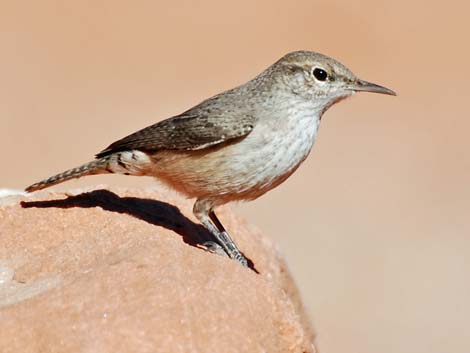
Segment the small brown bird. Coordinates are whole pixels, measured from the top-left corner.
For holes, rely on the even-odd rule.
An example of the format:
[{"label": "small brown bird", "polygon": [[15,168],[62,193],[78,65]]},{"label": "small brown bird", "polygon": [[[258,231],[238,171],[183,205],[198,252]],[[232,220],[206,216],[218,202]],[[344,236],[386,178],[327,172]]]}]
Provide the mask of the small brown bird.
[{"label": "small brown bird", "polygon": [[314,142],[322,115],[329,107],[359,91],[396,95],[393,91],[381,86],[361,80],[339,62],[322,54],[306,51],[298,51],[287,54],[252,80],[240,86],[214,96],[183,113],[140,130],[112,144],[97,155],[95,160],[51,177],[26,188],[29,193],[72,179],[88,175],[108,173],[142,176],[154,176],[188,197],[196,198],[193,213],[215,238],[217,242],[209,242],[208,247],[212,249],[222,248],[229,256],[247,266],[247,261],[231,239],[214,212],[215,208],[228,202],[255,199],[282,183],[295,171],[308,155]]}]

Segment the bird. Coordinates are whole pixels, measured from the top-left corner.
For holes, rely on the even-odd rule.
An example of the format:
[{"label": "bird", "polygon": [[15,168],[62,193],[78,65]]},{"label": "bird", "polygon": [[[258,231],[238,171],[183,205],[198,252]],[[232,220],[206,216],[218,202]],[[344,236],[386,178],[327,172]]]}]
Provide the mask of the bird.
[{"label": "bird", "polygon": [[207,249],[213,252],[220,251],[247,267],[248,262],[216,215],[215,209],[230,202],[254,200],[278,186],[291,176],[308,156],[315,141],[322,116],[328,108],[358,92],[370,92],[396,96],[394,91],[379,85],[360,79],[345,66],[331,57],[312,51],[296,51],[288,53],[248,82],[207,99],[180,114],[158,122],[129,135],[113,143],[96,155],[94,160],[29,186],[25,190],[30,193],[72,179],[89,175],[113,173],[137,176],[152,176],[189,198],[195,199],[193,213],[199,221],[210,233],[214,241],[205,242]]}]

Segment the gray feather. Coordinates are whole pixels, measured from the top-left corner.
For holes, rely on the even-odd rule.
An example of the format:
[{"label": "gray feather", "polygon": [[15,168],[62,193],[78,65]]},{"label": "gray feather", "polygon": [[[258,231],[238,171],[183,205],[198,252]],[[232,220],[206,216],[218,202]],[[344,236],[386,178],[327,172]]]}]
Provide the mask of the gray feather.
[{"label": "gray feather", "polygon": [[[244,137],[252,131],[255,121],[248,107],[237,105],[227,105],[225,97],[218,95],[204,102],[182,114],[162,121],[143,129],[115,142],[96,156],[99,158],[119,151],[135,149],[143,151],[174,150],[193,150],[202,149],[234,139]],[[225,93],[230,95],[230,91]]]},{"label": "gray feather", "polygon": [[96,160],[90,162],[75,168],[71,169],[59,174],[53,176],[34,184],[27,187],[24,191],[31,192],[43,189],[52,186],[72,179],[79,178],[86,175],[91,175],[107,173],[111,172],[107,170],[107,166],[109,161],[109,157],[106,157]]}]

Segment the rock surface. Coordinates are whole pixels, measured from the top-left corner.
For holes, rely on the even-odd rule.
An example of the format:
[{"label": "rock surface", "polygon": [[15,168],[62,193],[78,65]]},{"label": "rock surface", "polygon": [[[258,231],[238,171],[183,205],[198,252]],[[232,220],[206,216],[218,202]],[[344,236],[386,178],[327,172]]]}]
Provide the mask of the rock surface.
[{"label": "rock surface", "polygon": [[227,258],[204,251],[198,244],[207,239],[207,234],[191,215],[192,202],[181,198],[170,192],[158,191],[108,190],[104,189],[63,193],[40,192],[25,196],[5,196],[0,199],[0,352],[169,352],[173,353],[204,352],[314,352],[313,331],[303,309],[295,286],[283,261],[270,241],[251,228],[225,208],[220,209],[219,216],[241,249],[252,262],[252,269],[247,269]]}]

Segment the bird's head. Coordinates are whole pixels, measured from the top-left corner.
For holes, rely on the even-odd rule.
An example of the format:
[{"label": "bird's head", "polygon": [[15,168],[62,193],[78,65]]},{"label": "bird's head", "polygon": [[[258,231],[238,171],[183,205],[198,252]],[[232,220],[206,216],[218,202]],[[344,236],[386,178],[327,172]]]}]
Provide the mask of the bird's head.
[{"label": "bird's head", "polygon": [[270,68],[270,75],[274,76],[276,81],[281,83],[288,90],[306,100],[315,100],[323,111],[333,104],[351,95],[356,92],[370,92],[391,95],[397,95],[394,91],[379,85],[359,79],[346,67],[334,59],[319,53],[304,51],[298,51],[287,54],[283,57]]}]

